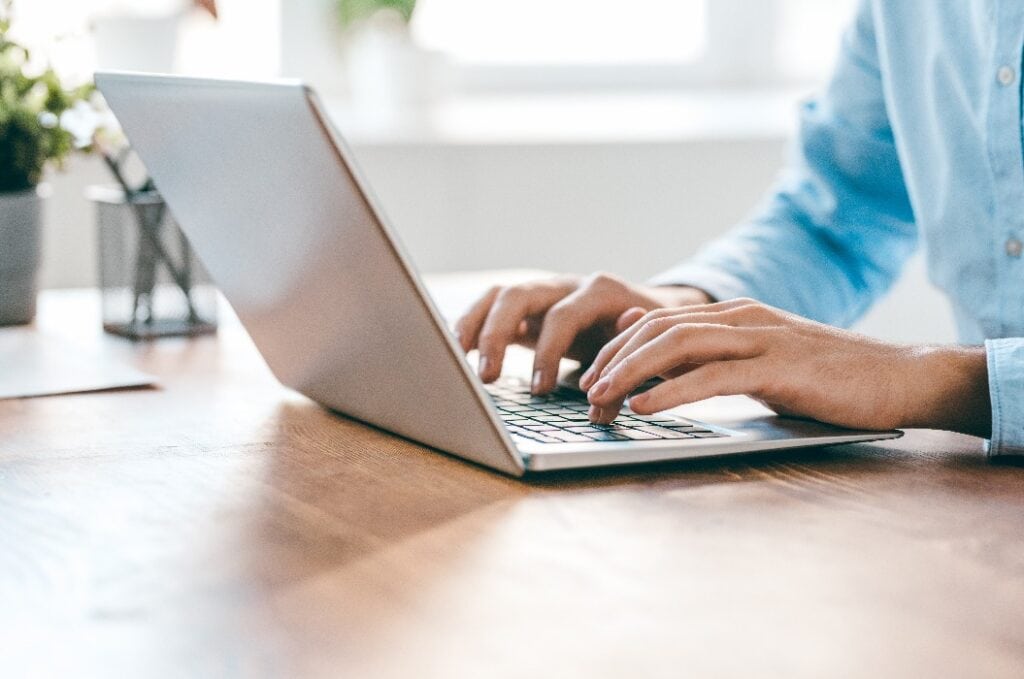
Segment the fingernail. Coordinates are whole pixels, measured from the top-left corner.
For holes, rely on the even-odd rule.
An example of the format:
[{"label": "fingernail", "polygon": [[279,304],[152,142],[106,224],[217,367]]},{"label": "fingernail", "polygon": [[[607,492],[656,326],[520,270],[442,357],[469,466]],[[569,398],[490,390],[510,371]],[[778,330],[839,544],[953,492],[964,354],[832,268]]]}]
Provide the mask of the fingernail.
[{"label": "fingernail", "polygon": [[592,365],[582,375],[579,382],[579,386],[584,390],[589,389],[593,380],[595,369]]},{"label": "fingernail", "polygon": [[592,401],[593,399],[601,397],[608,389],[611,381],[605,378],[596,383],[588,392],[588,399]]},{"label": "fingernail", "polygon": [[540,370],[536,370],[533,375],[531,387],[533,393],[536,394],[540,392],[543,381],[543,372]]},{"label": "fingernail", "polygon": [[588,411],[588,415],[590,422],[594,423],[598,423],[602,417],[603,413],[602,409],[596,406],[591,406]]},{"label": "fingernail", "polygon": [[629,399],[629,404],[630,408],[642,407],[647,400],[648,400],[648,396],[644,393],[633,396]]},{"label": "fingernail", "polygon": [[490,371],[490,362],[487,356],[481,356],[479,360],[478,369],[478,373],[481,378],[486,378]]}]

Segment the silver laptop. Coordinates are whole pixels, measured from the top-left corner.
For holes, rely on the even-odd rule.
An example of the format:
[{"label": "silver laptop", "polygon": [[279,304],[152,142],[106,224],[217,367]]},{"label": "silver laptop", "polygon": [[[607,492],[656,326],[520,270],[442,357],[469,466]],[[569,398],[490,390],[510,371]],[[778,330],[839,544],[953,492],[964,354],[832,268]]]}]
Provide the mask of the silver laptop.
[{"label": "silver laptop", "polygon": [[802,420],[738,414],[732,409],[711,407],[699,421],[669,413],[647,418],[626,410],[612,426],[594,426],[587,421],[584,394],[564,386],[548,397],[530,397],[526,384],[510,378],[486,387],[476,376],[395,236],[339,133],[333,127],[313,91],[298,82],[254,83],[101,72],[95,80],[211,275],[233,307],[278,380],[325,407],[459,457],[513,475],[550,470],[639,463],[895,438],[900,432],[851,431]]}]

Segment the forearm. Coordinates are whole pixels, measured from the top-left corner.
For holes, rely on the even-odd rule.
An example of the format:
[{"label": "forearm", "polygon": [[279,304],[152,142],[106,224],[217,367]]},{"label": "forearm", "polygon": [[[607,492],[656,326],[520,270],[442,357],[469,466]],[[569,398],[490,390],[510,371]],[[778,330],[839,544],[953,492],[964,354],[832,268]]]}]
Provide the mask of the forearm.
[{"label": "forearm", "polygon": [[[913,226],[883,214],[881,210],[866,210],[856,215],[838,214],[832,224],[824,226],[808,213],[813,207],[798,205],[794,196],[779,193],[768,207],[753,220],[737,227],[704,247],[696,256],[653,279],[654,284],[671,283],[700,286],[716,299],[724,300],[739,297],[750,297],[814,320],[842,327],[850,326],[889,286],[914,246]],[[853,203],[866,199],[849,197],[846,201]]]},{"label": "forearm", "polygon": [[[748,394],[782,414],[810,418],[854,429],[930,428],[956,431],[992,439],[992,454],[1017,454],[1024,449],[1024,412],[1019,395],[1024,379],[1023,340],[1001,341],[1007,346],[994,347],[918,346],[895,344],[818,323],[746,298],[706,305],[653,310],[630,325],[601,350],[579,384],[588,391],[595,421],[610,422],[628,397],[633,410],[644,415],[718,395]],[[664,378],[655,388],[629,398],[636,388],[655,375]]]}]

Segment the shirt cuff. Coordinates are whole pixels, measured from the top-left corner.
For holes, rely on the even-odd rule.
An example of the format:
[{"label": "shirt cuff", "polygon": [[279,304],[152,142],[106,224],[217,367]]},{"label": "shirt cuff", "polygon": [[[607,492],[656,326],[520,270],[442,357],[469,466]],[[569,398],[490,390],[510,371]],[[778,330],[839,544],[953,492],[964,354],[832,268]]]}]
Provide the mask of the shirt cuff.
[{"label": "shirt cuff", "polygon": [[992,434],[987,446],[989,456],[1015,456],[1024,455],[1024,337],[986,340],[987,365],[992,413]]},{"label": "shirt cuff", "polygon": [[740,297],[756,297],[755,293],[747,283],[736,276],[718,267],[709,266],[694,262],[689,262],[677,266],[653,277],[648,281],[648,285],[659,286],[687,286],[697,288],[704,291],[716,301],[723,301]]}]

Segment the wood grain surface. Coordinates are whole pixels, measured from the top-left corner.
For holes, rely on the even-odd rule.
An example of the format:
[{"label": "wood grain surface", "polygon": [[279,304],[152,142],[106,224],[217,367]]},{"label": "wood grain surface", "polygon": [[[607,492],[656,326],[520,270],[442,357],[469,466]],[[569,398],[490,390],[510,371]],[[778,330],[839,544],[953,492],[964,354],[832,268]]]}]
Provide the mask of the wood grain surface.
[{"label": "wood grain surface", "polygon": [[[977,438],[915,430],[899,441],[512,480],[332,414],[276,384],[239,325],[228,320],[218,337],[134,344],[99,334],[97,300],[89,293],[55,292],[43,296],[39,329],[92,345],[160,377],[160,388],[0,402],[0,677],[695,677],[714,676],[845,677],[1024,677],[1024,470],[1020,463],[989,463]],[[448,279],[449,297],[480,279]]]}]

